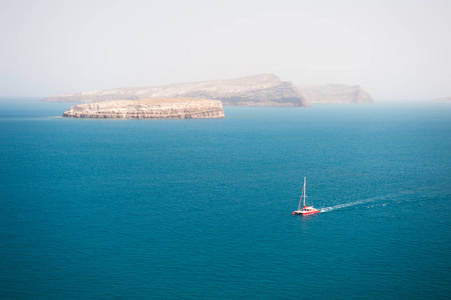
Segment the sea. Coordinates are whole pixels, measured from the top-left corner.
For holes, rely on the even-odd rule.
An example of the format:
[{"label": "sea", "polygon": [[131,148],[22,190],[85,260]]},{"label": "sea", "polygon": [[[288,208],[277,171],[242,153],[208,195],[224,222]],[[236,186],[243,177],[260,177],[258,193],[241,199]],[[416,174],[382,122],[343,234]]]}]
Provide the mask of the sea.
[{"label": "sea", "polygon": [[[226,119],[151,120],[71,119],[59,117],[72,103],[41,103],[34,99],[2,99],[0,103],[0,299],[451,299],[451,104],[393,102],[356,105],[338,104],[314,104],[307,108],[265,107],[225,107]],[[307,204],[323,210],[318,214],[307,216],[292,215],[299,203],[304,177],[307,181]]]}]

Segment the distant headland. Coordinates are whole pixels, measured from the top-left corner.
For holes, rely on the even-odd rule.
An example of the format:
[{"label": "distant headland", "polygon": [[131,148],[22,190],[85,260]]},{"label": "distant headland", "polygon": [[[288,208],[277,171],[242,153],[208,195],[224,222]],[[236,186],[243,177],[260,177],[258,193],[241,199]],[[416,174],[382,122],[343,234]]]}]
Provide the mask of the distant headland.
[{"label": "distant headland", "polygon": [[132,100],[152,98],[172,98],[179,97],[202,98],[219,100],[225,105],[254,106],[306,106],[308,105],[304,97],[299,90],[293,83],[280,80],[275,74],[261,74],[241,78],[188,83],[178,83],[162,86],[152,87],[119,88],[115,89],[91,91],[73,94],[64,94],[46,98],[42,101],[47,102],[64,102],[87,103],[112,100]]},{"label": "distant headland", "polygon": [[313,103],[370,103],[374,102],[374,101],[370,94],[364,90],[358,85],[330,84],[326,84],[322,85],[304,85],[299,87],[308,102]]},{"label": "distant headland", "polygon": [[443,97],[432,99],[433,102],[446,103],[451,103],[451,96],[447,96],[449,97]]},{"label": "distant headland", "polygon": [[225,118],[224,111],[221,102],[217,100],[212,100],[196,98],[154,98],[152,99],[124,100],[115,100],[96,103],[88,103],[76,105],[69,108],[63,115],[63,117],[84,118],[137,118],[166,119],[206,118]]},{"label": "distant headland", "polygon": [[175,98],[182,97],[211,99],[221,101],[223,105],[249,106],[280,106],[303,107],[309,106],[309,103],[364,103],[373,102],[372,97],[358,85],[353,86],[336,84],[320,85],[306,85],[296,86],[290,81],[281,81],[279,77],[273,74],[267,73],[238,78],[186,83],[177,83],[161,86],[121,88],[89,91],[78,93],[57,95],[43,99],[44,102],[59,102],[90,103],[115,100],[133,100],[155,98]]}]

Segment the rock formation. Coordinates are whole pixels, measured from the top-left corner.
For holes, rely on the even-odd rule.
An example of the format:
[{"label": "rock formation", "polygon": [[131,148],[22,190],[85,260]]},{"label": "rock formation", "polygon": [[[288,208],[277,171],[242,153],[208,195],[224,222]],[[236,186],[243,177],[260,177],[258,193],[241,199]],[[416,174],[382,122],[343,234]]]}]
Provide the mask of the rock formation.
[{"label": "rock formation", "polygon": [[92,91],[73,94],[64,94],[46,98],[42,101],[49,102],[64,102],[87,103],[112,100],[131,100],[153,98],[165,98],[184,97],[203,98],[221,100],[224,105],[265,106],[306,106],[308,105],[300,91],[293,83],[280,80],[275,74],[261,74],[241,78],[189,83],[179,83],[154,87],[122,88]]},{"label": "rock formation", "polygon": [[299,86],[300,91],[302,92],[308,102],[313,103],[369,103],[374,102],[373,98],[364,90],[358,85],[353,85],[353,86],[341,84],[327,84],[325,85],[307,85]]},{"label": "rock formation", "polygon": [[81,104],[70,107],[63,115],[64,117],[85,118],[144,118],[167,119],[202,118],[225,118],[224,111],[221,102],[217,100],[211,100],[195,98],[156,98],[152,99],[126,100],[116,100],[94,103]]}]

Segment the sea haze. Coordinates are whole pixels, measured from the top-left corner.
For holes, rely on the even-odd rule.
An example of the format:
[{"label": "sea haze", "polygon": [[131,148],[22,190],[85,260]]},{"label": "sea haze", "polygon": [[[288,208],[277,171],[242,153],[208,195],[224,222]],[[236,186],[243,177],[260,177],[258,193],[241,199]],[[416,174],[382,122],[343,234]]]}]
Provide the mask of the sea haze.
[{"label": "sea haze", "polygon": [[[451,105],[314,105],[309,108],[271,108],[225,107],[226,119],[166,120],[99,120],[55,118],[68,108],[69,104],[27,103],[2,101],[0,110],[0,297],[29,299],[102,298],[149,299],[185,298],[215,299],[219,298],[288,299],[300,298],[333,299],[445,299],[451,296],[451,186],[449,181],[451,166]],[[307,203],[323,210],[320,214],[304,217],[290,214],[297,208],[304,176],[307,176]]]}]

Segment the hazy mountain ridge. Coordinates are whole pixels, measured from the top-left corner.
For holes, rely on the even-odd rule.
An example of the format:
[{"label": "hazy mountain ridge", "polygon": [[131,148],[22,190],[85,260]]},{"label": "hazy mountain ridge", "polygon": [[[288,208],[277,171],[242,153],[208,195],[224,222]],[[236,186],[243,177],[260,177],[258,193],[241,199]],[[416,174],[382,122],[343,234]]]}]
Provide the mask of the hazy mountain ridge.
[{"label": "hazy mountain ridge", "polygon": [[305,97],[308,102],[313,103],[370,103],[374,102],[374,101],[370,94],[364,90],[358,85],[330,84],[323,85],[303,85],[299,86],[300,90]]},{"label": "hazy mountain ridge", "polygon": [[112,100],[131,100],[151,98],[162,98],[183,97],[204,98],[217,100],[221,100],[225,105],[274,106],[308,106],[307,102],[302,94],[299,90],[292,82],[282,81],[275,74],[260,74],[239,78],[199,82],[183,83],[178,83],[154,87],[142,87],[120,88],[105,90],[90,91],[72,94],[63,94],[45,98],[43,102],[64,102],[87,103]]},{"label": "hazy mountain ridge", "polygon": [[441,97],[432,99],[431,101],[436,102],[447,103],[451,103],[451,96],[447,96],[449,97]]}]

